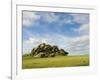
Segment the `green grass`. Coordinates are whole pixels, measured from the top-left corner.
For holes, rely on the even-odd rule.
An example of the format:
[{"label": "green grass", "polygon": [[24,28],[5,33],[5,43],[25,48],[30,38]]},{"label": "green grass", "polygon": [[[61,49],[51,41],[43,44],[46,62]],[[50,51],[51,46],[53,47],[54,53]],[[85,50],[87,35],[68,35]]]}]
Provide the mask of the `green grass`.
[{"label": "green grass", "polygon": [[87,55],[83,56],[58,56],[54,57],[50,58],[52,57],[48,58],[34,58],[30,56],[23,56],[22,64],[22,68],[24,69],[39,68],[44,68],[59,67],[67,67],[82,66],[88,66],[89,64],[89,56]]}]

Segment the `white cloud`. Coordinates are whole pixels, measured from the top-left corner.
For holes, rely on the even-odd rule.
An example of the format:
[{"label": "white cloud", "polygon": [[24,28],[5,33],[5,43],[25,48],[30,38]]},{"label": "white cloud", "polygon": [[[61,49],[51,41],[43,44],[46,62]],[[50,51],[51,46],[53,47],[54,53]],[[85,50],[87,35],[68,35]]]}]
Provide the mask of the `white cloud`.
[{"label": "white cloud", "polygon": [[74,14],[76,13],[73,14],[73,13],[69,15],[73,16],[73,21],[80,24],[85,24],[89,23],[89,14],[81,13]]},{"label": "white cloud", "polygon": [[36,12],[23,11],[23,26],[29,26],[35,23],[35,21],[40,19],[40,15],[37,15]]},{"label": "white cloud", "polygon": [[74,31],[78,32],[80,34],[89,34],[89,24],[82,24],[78,29],[74,29]]},{"label": "white cloud", "polygon": [[23,14],[23,25],[28,27],[32,25],[36,24],[36,20],[38,24],[39,23],[38,19],[39,21],[41,17],[42,21],[44,21],[48,23],[50,23],[54,22],[58,20],[59,16],[55,15],[54,13],[46,12],[40,12],[42,13],[34,12],[24,11]]},{"label": "white cloud", "polygon": [[64,49],[70,53],[70,56],[72,54],[76,55],[77,54],[88,54],[89,52],[89,37],[85,35],[83,36],[79,36],[74,38],[62,36],[63,35],[52,35],[52,38],[51,35],[47,35],[43,37],[37,36],[39,37],[35,36],[37,37],[33,36],[35,37],[30,37],[28,40],[24,41],[23,47],[24,49],[23,48],[24,51],[22,52],[30,52],[31,51],[33,47],[35,47],[41,43],[45,42],[46,43],[53,45],[57,45],[59,48],[63,48]]},{"label": "white cloud", "polygon": [[69,51],[73,53],[75,52],[77,55],[79,53],[84,54],[88,54],[89,52],[89,36],[84,35],[84,36],[77,37],[71,41],[71,43],[69,45]]},{"label": "white cloud", "polygon": [[48,39],[46,38],[45,38],[34,36],[35,37],[31,37],[27,40],[24,40],[23,43],[23,52],[26,53],[30,52],[32,49],[32,48],[37,46],[42,43],[47,43]]},{"label": "white cloud", "polygon": [[83,12],[83,14],[81,13],[77,14],[79,13],[75,14],[76,13],[69,14],[74,18],[72,19],[67,19],[67,18],[63,20],[60,20],[60,16],[59,16],[52,12],[51,13],[49,12],[41,12],[41,13],[29,11],[23,11],[23,25],[28,27],[29,26],[36,24],[36,20],[38,24],[40,22],[38,20],[42,19],[44,21],[48,23],[57,22],[60,24],[66,23],[67,24],[75,22],[81,24],[88,24],[89,22],[89,15],[88,14],[84,14]]},{"label": "white cloud", "polygon": [[81,26],[78,31],[81,32],[85,33],[89,33],[89,24],[85,24]]},{"label": "white cloud", "polygon": [[57,21],[59,17],[53,13],[45,12],[47,13],[45,13],[42,15],[44,20],[45,21],[49,23],[51,23]]},{"label": "white cloud", "polygon": [[32,25],[36,24],[37,22],[37,25],[40,21],[39,22],[40,19],[45,22],[50,23],[55,22],[59,22],[57,23],[61,25],[65,23],[66,24],[72,23],[72,20],[70,19],[66,19],[68,18],[61,20],[60,21],[60,16],[59,16],[52,12],[41,12],[41,13],[29,11],[23,11],[23,26],[30,27]]}]

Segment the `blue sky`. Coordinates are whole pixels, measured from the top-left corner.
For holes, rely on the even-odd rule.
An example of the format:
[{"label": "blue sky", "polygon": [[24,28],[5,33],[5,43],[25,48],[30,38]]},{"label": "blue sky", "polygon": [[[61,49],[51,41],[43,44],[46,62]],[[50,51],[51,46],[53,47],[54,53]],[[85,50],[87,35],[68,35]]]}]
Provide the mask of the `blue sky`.
[{"label": "blue sky", "polygon": [[62,48],[69,52],[71,56],[72,55],[81,55],[88,54],[89,52],[89,14],[85,13],[71,13],[55,12],[41,12],[27,11],[23,11],[23,53],[27,53],[31,52],[32,48],[33,48],[40,44],[41,43],[47,43],[52,45],[56,45],[60,48]]}]

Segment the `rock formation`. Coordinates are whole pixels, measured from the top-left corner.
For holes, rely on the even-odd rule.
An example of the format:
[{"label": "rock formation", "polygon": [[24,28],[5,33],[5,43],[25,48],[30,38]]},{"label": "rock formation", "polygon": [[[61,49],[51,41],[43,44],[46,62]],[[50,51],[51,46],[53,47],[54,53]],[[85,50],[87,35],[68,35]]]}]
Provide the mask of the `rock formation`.
[{"label": "rock formation", "polygon": [[62,55],[63,56],[68,55],[68,51],[67,53],[64,49],[60,49],[56,46],[52,46],[48,44],[43,43],[37,46],[37,47],[32,49],[31,54],[33,57],[39,57],[43,58],[48,57],[54,57],[58,55]]}]

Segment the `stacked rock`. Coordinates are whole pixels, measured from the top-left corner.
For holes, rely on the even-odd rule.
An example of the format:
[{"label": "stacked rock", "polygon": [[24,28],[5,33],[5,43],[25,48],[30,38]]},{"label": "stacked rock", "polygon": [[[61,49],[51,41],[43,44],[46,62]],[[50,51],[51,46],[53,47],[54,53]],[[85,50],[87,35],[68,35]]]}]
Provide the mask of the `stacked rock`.
[{"label": "stacked rock", "polygon": [[60,49],[56,46],[52,46],[48,44],[43,43],[37,46],[37,47],[32,49],[31,54],[33,57],[42,57],[40,58],[49,57],[54,57],[58,55],[63,55],[64,56],[70,54],[63,49]]}]

